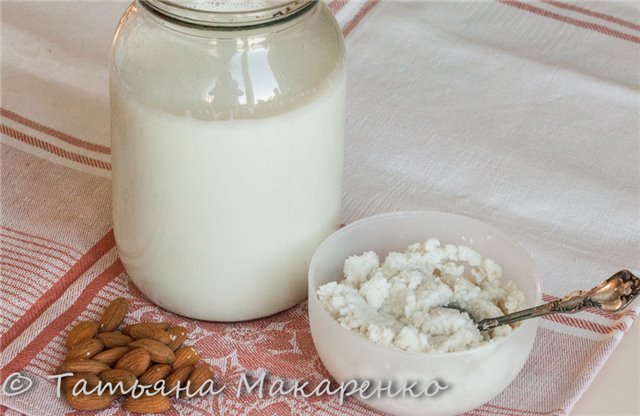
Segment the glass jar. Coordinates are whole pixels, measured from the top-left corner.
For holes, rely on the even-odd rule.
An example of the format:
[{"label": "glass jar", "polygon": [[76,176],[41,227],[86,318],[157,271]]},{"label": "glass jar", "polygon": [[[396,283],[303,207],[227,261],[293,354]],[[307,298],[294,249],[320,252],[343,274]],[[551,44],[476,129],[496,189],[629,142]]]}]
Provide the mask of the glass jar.
[{"label": "glass jar", "polygon": [[306,0],[267,2],[136,0],[123,15],[114,38],[110,67],[113,203],[114,229],[119,255],[133,283],[156,304],[175,313],[197,319],[223,321],[247,320],[273,314],[301,302],[306,296],[308,262],[318,244],[339,226],[345,118],[345,93],[344,42],[338,24],[324,2]]}]

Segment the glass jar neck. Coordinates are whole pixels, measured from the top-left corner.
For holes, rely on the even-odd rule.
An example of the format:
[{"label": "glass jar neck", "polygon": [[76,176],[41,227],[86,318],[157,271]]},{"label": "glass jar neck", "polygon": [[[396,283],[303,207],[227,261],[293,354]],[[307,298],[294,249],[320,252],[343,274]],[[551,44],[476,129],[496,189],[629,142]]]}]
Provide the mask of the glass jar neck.
[{"label": "glass jar neck", "polygon": [[215,1],[193,0],[136,0],[142,5],[158,16],[175,22],[197,27],[221,29],[232,29],[249,28],[281,21],[302,12],[320,0],[221,0]]}]

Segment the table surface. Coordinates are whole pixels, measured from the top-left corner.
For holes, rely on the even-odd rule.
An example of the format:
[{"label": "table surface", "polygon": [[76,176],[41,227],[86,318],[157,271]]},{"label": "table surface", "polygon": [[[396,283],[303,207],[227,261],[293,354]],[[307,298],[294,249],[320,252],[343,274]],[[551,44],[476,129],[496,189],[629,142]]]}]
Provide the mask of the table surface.
[{"label": "table surface", "polygon": [[582,397],[580,398],[571,412],[571,415],[580,416],[635,416],[640,415],[640,358],[640,325],[635,324],[625,336]]}]

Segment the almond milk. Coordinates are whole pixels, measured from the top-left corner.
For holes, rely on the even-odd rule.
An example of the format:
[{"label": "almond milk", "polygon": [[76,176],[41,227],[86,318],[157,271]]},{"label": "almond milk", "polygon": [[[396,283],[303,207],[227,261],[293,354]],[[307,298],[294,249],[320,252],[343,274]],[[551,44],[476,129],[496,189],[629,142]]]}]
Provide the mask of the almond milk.
[{"label": "almond milk", "polygon": [[206,320],[233,321],[263,317],[291,307],[306,297],[308,263],[316,246],[338,227],[340,214],[346,82],[342,61],[344,53],[340,31],[325,4],[319,3],[299,18],[294,16],[272,33],[262,27],[242,32],[213,32],[156,23],[157,17],[134,7],[123,18],[113,46],[111,86],[114,232],[120,257],[133,282],[153,303],[181,315]]}]

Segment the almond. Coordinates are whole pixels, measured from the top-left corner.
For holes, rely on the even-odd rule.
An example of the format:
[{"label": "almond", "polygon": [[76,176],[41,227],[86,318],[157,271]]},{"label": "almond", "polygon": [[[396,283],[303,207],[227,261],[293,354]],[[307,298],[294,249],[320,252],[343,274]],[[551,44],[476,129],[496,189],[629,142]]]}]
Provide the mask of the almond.
[{"label": "almond", "polygon": [[[150,322],[144,324],[148,325],[153,326],[165,331],[171,326],[167,323],[163,322]],[[128,325],[121,331],[129,336],[130,327],[137,324],[132,324],[134,325]]]},{"label": "almond", "polygon": [[195,365],[199,361],[200,357],[200,353],[192,347],[189,346],[178,349],[175,353],[175,361],[173,361],[172,368],[175,370],[183,367]]},{"label": "almond", "polygon": [[[137,380],[135,375],[131,372],[127,370],[117,369],[110,369],[104,371],[99,374],[100,379],[105,383],[110,383],[113,390],[107,388],[106,392],[114,391],[114,393],[119,394],[124,394],[128,392],[135,384]],[[122,383],[119,386],[118,383]]]},{"label": "almond", "polygon": [[112,332],[102,332],[96,335],[97,339],[101,340],[106,348],[120,347],[125,346],[134,339],[129,336],[116,331]]},{"label": "almond", "polygon": [[130,336],[136,339],[142,339],[146,338],[155,340],[160,342],[164,344],[169,344],[173,340],[169,333],[155,325],[148,324],[144,323],[134,324],[129,326],[128,332]]},{"label": "almond", "polygon": [[169,398],[158,394],[159,395],[146,395],[138,398],[128,397],[123,401],[123,408],[128,411],[135,413],[161,413],[167,410],[172,406]]},{"label": "almond", "polygon": [[187,339],[187,331],[185,328],[178,326],[173,326],[166,330],[171,338],[171,342],[166,345],[174,351],[175,351],[182,346],[183,342]]},{"label": "almond", "polygon": [[168,364],[156,364],[148,369],[139,379],[140,384],[145,385],[153,385],[166,377],[171,373],[171,366]]},{"label": "almond", "polygon": [[127,353],[118,360],[115,366],[116,369],[122,369],[127,370],[133,373],[136,377],[139,376],[145,372],[149,366],[151,359],[150,355],[145,348],[135,348]]},{"label": "almond", "polygon": [[73,360],[67,361],[62,364],[59,369],[59,373],[63,373],[67,372],[78,373],[85,372],[97,374],[109,368],[109,366],[101,362],[94,360],[90,359],[84,360],[79,359],[77,360]]},{"label": "almond", "polygon": [[101,340],[95,339],[86,339],[78,342],[73,345],[68,352],[65,360],[87,359],[91,358],[103,350],[104,346]]},{"label": "almond", "polygon": [[85,321],[79,323],[71,330],[67,336],[65,344],[68,348],[81,341],[93,338],[99,330],[100,323],[91,321]]},{"label": "almond", "polygon": [[111,302],[106,308],[103,313],[99,328],[100,332],[110,332],[115,330],[122,322],[126,315],[128,307],[127,301],[124,298],[120,297]]},{"label": "almond", "polygon": [[[177,391],[173,391],[171,390],[177,387],[181,389],[185,386],[188,379],[190,375],[193,370],[193,366],[185,366],[176,370],[169,375],[165,379],[165,386],[164,391],[172,397],[176,397],[178,393]],[[179,394],[184,397],[184,390],[180,390]]]},{"label": "almond", "polygon": [[161,342],[151,339],[138,339],[128,344],[129,346],[137,348],[141,347],[147,350],[151,356],[151,360],[157,363],[171,363],[175,360],[175,356],[172,350]]},{"label": "almond", "polygon": [[92,357],[93,360],[101,362],[106,364],[109,366],[113,366],[124,355],[132,349],[129,347],[115,347],[101,352]]},{"label": "almond", "polygon": [[189,386],[188,391],[190,395],[194,395],[198,390],[202,386],[209,380],[213,380],[214,375],[211,368],[208,364],[204,363],[203,364],[194,369],[190,375],[188,380]]},{"label": "almond", "polygon": [[68,404],[75,409],[80,410],[91,411],[103,409],[109,407],[115,396],[104,393],[100,396],[98,393],[75,395],[71,392],[65,392],[65,398]]},{"label": "almond", "polygon": [[67,392],[72,392],[74,387],[83,379],[86,383],[86,388],[89,390],[95,388],[99,384],[101,380],[96,374],[92,373],[85,372],[81,372],[68,377],[62,378],[61,383],[62,391],[66,393]]}]

